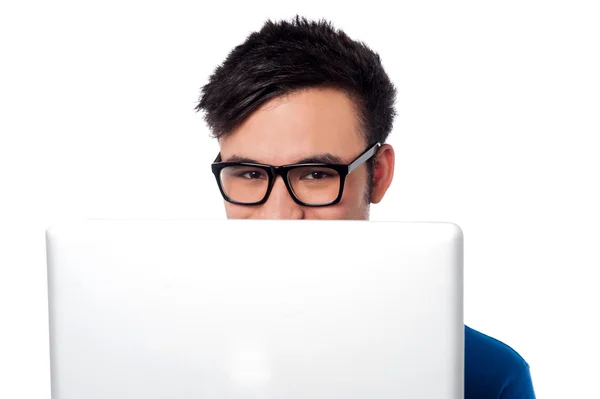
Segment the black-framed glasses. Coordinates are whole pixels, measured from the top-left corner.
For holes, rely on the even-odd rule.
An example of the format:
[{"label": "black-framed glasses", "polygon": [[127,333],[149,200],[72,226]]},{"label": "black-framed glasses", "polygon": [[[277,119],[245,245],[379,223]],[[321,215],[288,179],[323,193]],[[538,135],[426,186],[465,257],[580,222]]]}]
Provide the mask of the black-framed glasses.
[{"label": "black-framed glasses", "polygon": [[220,153],[212,165],[212,170],[223,198],[230,203],[242,205],[261,205],[267,201],[277,176],[281,176],[291,196],[296,203],[303,206],[316,207],[334,205],[341,200],[346,179],[351,172],[375,155],[382,144],[376,143],[368,148],[353,161],[349,164],[306,163],[277,166],[253,163],[239,162],[221,162]]}]

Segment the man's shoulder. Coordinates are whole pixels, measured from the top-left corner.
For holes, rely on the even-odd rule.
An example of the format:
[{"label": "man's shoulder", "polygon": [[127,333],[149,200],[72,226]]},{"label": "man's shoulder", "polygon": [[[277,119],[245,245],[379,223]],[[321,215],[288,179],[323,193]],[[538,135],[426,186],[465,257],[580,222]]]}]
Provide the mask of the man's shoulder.
[{"label": "man's shoulder", "polygon": [[482,398],[497,397],[511,384],[529,373],[529,366],[520,354],[508,345],[498,340],[473,329],[465,325],[465,397],[478,397]]},{"label": "man's shoulder", "polygon": [[497,339],[490,337],[465,325],[465,360],[469,360],[473,362],[493,363],[497,365],[496,369],[504,369],[508,372],[516,371],[517,372],[521,371],[528,366],[527,362],[522,358],[520,354],[511,347]]}]

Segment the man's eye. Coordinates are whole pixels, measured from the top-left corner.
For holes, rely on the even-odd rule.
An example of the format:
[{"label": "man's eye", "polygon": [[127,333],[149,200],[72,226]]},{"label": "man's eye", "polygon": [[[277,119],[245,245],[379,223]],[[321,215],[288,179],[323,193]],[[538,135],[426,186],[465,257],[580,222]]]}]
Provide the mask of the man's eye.
[{"label": "man's eye", "polygon": [[265,177],[264,173],[258,172],[260,171],[248,171],[246,172],[240,173],[239,176],[249,179],[260,179]]},{"label": "man's eye", "polygon": [[302,176],[302,179],[313,180],[319,180],[324,179],[331,176],[329,173],[321,171],[314,171],[307,173]]}]

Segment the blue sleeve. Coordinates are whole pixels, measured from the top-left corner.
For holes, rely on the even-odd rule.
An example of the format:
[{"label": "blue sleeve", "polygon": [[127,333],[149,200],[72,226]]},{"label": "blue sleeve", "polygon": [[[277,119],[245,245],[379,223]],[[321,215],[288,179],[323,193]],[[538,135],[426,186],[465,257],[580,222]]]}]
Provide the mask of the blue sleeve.
[{"label": "blue sleeve", "polygon": [[536,399],[534,391],[531,377],[529,367],[525,367],[523,371],[517,376],[517,378],[510,382],[502,391],[499,399]]}]

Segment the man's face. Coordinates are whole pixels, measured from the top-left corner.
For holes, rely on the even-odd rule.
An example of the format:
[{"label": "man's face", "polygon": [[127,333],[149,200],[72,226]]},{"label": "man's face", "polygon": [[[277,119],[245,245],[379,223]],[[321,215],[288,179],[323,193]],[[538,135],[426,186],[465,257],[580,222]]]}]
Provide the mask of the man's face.
[{"label": "man's face", "polygon": [[[309,89],[272,100],[253,113],[241,126],[219,141],[222,161],[226,162],[236,157],[254,160],[259,163],[276,166],[297,163],[301,160],[326,155],[331,155],[340,159],[340,163],[347,164],[351,162],[365,150],[368,144],[360,132],[355,107],[349,97],[340,91],[329,89]],[[277,177],[266,204],[252,206],[231,204],[225,201],[226,214],[229,219],[369,219],[369,205],[366,200],[368,172],[366,164],[363,164],[347,176],[341,201],[337,204],[323,207],[305,207],[294,202],[281,177]],[[391,152],[391,148],[383,148],[384,152]],[[393,151],[391,165],[393,170]],[[380,170],[375,179],[381,175]]]}]

